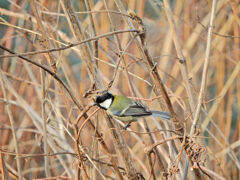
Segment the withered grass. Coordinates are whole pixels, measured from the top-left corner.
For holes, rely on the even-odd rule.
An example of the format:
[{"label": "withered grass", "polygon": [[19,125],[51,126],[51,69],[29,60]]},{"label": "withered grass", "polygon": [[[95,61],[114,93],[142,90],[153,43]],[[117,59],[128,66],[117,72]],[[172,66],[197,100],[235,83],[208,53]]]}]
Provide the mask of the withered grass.
[{"label": "withered grass", "polygon": [[[187,1],[144,1],[98,0],[70,1],[66,0],[50,1],[22,0],[16,4],[12,1],[6,1],[0,8],[0,151],[0,175],[2,179],[148,179],[238,179],[240,175],[240,120],[239,115],[240,111],[240,5],[237,0]],[[124,124],[113,119],[93,105],[95,97],[108,90],[115,94],[122,94],[139,101],[155,110],[170,112],[172,119],[168,121],[150,117],[142,118],[137,122],[133,122],[127,130],[123,129]]]}]

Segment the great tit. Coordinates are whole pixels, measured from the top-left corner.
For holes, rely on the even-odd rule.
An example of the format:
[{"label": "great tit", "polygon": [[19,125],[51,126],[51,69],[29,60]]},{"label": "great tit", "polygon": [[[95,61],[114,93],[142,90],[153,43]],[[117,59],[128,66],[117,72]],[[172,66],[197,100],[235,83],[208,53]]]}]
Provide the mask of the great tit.
[{"label": "great tit", "polygon": [[170,119],[170,115],[168,112],[154,111],[136,101],[133,100],[125,96],[119,95],[114,95],[109,92],[97,97],[96,100],[95,105],[105,110],[106,110],[107,114],[108,114],[113,117],[124,122],[125,122],[129,123],[124,127],[125,129],[130,126],[130,122],[137,121],[137,118],[151,115],[155,117],[158,117],[169,120]]}]

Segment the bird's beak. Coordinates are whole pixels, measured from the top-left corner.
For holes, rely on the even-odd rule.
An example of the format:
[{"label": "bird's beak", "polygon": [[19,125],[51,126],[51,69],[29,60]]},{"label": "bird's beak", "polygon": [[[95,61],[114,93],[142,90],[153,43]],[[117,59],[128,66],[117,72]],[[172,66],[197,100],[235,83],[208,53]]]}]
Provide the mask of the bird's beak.
[{"label": "bird's beak", "polygon": [[96,102],[92,105],[94,106],[97,106],[98,104]]}]

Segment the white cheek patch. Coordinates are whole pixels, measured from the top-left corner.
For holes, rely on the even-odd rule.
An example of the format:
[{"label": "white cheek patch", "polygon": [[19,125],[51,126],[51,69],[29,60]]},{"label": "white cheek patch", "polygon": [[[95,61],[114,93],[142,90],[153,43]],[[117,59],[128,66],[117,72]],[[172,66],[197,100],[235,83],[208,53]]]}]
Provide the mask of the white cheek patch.
[{"label": "white cheek patch", "polygon": [[108,109],[110,106],[112,102],[112,99],[106,99],[105,101],[99,104],[100,106],[106,109]]}]

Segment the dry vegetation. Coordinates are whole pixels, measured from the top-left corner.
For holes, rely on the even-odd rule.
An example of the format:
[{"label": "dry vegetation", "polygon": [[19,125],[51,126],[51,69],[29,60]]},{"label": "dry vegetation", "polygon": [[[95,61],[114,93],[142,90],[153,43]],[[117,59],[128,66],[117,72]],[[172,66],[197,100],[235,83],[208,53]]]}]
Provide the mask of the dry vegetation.
[{"label": "dry vegetation", "polygon": [[[239,179],[240,173],[240,80],[240,4],[238,0],[190,0],[186,1],[148,0],[96,0],[75,1],[61,0],[2,0],[0,4],[0,154],[0,175],[2,179],[155,179]],[[114,93],[137,98],[152,109],[170,112],[172,118],[169,122],[149,117],[134,123],[126,130],[122,129],[122,123],[110,118],[102,111],[92,105],[96,96],[107,89]]]}]

